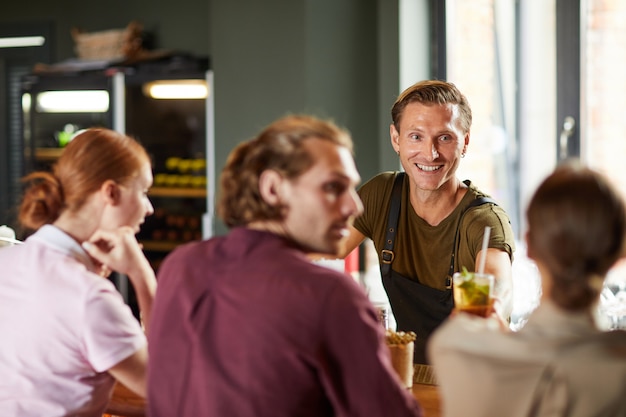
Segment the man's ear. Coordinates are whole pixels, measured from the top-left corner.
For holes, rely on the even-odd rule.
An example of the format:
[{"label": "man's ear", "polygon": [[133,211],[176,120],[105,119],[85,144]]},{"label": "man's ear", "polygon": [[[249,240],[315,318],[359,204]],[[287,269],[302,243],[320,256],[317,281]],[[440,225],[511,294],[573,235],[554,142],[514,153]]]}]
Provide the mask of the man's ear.
[{"label": "man's ear", "polygon": [[395,152],[399,154],[399,134],[395,127],[395,126],[392,122],[390,125],[390,140],[393,148]]},{"label": "man's ear", "polygon": [[273,170],[266,170],[261,173],[259,180],[259,192],[263,200],[271,206],[276,206],[282,203],[282,190],[284,179],[279,173]]},{"label": "man's ear", "polygon": [[100,193],[104,201],[109,204],[114,206],[120,203],[121,197],[121,191],[119,185],[115,181],[111,180],[107,180],[100,186]]}]

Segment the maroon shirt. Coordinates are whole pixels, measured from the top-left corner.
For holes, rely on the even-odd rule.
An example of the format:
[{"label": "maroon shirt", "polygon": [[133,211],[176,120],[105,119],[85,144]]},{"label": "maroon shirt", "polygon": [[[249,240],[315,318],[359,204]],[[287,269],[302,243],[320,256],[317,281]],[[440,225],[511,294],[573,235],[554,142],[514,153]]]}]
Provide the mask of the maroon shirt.
[{"label": "maroon shirt", "polygon": [[311,263],[302,252],[277,235],[237,227],[229,235],[186,245],[175,250],[160,266],[157,291],[149,334],[149,355],[148,405],[150,417],[193,416],[286,416],[421,416],[421,408],[408,391],[402,387],[391,366],[382,328],[377,322],[376,313],[362,290],[349,276]]}]

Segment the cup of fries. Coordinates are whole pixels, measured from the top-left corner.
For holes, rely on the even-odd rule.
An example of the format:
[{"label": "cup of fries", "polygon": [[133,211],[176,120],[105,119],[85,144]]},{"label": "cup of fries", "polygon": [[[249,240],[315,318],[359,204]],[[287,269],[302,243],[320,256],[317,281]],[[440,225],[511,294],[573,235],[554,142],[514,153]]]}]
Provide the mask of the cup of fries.
[{"label": "cup of fries", "polygon": [[414,369],[413,364],[414,346],[414,342],[416,339],[416,334],[413,332],[396,332],[390,329],[386,329],[386,342],[390,352],[392,365],[399,377],[403,385],[407,388],[411,388],[413,384],[413,375]]}]

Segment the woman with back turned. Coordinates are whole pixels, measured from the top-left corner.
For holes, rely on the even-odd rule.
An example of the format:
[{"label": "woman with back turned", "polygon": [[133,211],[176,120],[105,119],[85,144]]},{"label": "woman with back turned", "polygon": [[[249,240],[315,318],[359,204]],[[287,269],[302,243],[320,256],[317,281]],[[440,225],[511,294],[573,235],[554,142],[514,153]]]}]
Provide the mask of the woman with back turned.
[{"label": "woman with back turned", "polygon": [[593,318],[606,273],[624,253],[626,218],[623,200],[601,174],[576,164],[562,165],[539,186],[527,208],[528,230],[526,235],[528,256],[535,261],[542,279],[542,300],[520,332],[503,332],[493,318],[484,319],[458,312],[434,334],[428,349],[440,386],[445,416],[562,416],[573,417],[626,416],[626,331],[601,332],[596,326]]}]

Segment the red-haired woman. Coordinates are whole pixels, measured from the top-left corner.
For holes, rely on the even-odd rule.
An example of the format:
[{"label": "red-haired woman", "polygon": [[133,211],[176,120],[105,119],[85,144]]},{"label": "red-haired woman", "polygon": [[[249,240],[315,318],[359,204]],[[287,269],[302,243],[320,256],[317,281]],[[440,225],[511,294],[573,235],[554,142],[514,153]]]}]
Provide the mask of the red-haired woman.
[{"label": "red-haired woman", "polygon": [[109,400],[116,379],[140,395],[145,395],[147,344],[143,330],[111,282],[104,277],[111,269],[127,275],[135,289],[145,330],[149,329],[150,311],[156,284],[154,273],[135,237],[145,217],[154,211],[146,193],[152,182],[150,160],[144,148],[132,138],[107,129],[88,129],[75,137],[65,149],[51,172],[35,172],[24,178],[27,185],[19,213],[21,226],[36,231],[22,245],[1,249],[0,307],[0,415],[23,416],[27,415],[54,416],[68,415],[101,416]]}]

